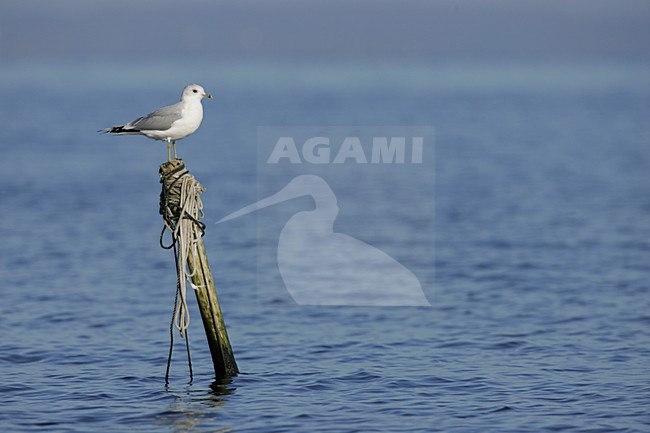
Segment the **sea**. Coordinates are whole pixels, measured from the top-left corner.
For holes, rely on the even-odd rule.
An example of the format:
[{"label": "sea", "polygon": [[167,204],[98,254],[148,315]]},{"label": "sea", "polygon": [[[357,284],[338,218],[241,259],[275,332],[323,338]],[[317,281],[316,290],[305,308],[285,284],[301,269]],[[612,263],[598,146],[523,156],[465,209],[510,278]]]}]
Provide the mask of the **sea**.
[{"label": "sea", "polygon": [[[0,69],[0,428],[1,432],[360,432],[650,432],[650,76],[646,65],[620,61],[540,63],[236,62],[193,62],[188,64],[61,62],[6,62]],[[259,128],[314,128],[325,134],[359,126],[434,129],[434,142],[426,145],[424,166],[395,165],[374,167],[351,158],[340,166],[290,162],[277,169],[284,173],[319,174],[338,196],[339,218],[333,229],[383,251],[417,276],[428,305],[313,305],[293,299],[278,267],[279,236],[293,214],[314,209],[313,201],[304,197],[219,225],[219,219],[278,190],[287,182],[268,179]],[[206,248],[240,375],[216,379],[194,296],[188,293],[191,316],[189,342],[193,374],[190,378],[185,341],[175,332],[170,378],[165,382],[176,281],[173,253],[160,247],[159,165],[167,160],[165,144],[137,136],[113,137],[96,132],[177,101],[184,84],[199,82],[215,98],[204,101],[204,123],[195,134],[177,143],[180,158],[206,189],[203,196]]]}]

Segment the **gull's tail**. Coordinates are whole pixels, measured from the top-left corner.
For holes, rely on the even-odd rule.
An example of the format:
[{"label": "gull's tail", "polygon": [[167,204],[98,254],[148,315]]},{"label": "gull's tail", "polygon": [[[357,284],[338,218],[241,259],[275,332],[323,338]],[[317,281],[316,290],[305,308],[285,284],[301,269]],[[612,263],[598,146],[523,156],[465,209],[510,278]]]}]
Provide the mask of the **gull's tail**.
[{"label": "gull's tail", "polygon": [[127,125],[119,125],[99,130],[97,131],[100,133],[107,133],[119,135],[129,135],[140,134],[141,132],[140,130],[132,128]]}]

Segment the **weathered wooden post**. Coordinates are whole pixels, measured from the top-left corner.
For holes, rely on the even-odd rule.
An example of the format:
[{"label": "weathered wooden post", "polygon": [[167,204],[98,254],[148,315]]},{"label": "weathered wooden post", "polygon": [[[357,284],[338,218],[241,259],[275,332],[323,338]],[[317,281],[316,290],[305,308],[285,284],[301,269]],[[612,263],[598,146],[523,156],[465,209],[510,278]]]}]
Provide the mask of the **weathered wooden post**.
[{"label": "weathered wooden post", "polygon": [[[222,378],[237,375],[239,371],[233,354],[219,302],[202,237],[205,226],[199,219],[203,216],[200,195],[205,189],[187,170],[182,160],[175,159],[160,165],[160,173],[162,186],[161,201],[161,211],[166,227],[172,234],[175,247],[178,277],[184,288],[185,280],[189,276],[196,295],[213,362],[216,378]],[[183,335],[185,329],[179,326],[176,318],[177,326]],[[184,301],[184,289],[181,294],[181,301]],[[188,313],[181,308],[181,315]]]}]

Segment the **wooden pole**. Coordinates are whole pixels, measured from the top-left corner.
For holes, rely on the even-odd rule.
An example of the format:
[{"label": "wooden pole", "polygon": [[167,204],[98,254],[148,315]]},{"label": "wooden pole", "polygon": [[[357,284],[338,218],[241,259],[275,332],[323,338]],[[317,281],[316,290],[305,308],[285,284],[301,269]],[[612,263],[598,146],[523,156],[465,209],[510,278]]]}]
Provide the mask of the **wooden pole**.
[{"label": "wooden pole", "polygon": [[[196,295],[199,308],[213,362],[215,374],[217,378],[231,377],[237,375],[239,371],[232,350],[217,295],[204,244],[202,238],[197,238],[196,243],[197,249],[190,249],[190,253],[187,258],[188,265],[191,275],[192,283],[199,288],[194,290]],[[163,186],[163,193],[161,197],[161,214],[163,210],[162,198],[167,196],[167,205],[176,217],[174,223],[178,223],[180,198],[180,183],[179,178],[189,174],[186,169],[182,160],[173,160],[162,164],[160,168],[161,182]]]},{"label": "wooden pole", "polygon": [[214,366],[215,373],[218,378],[234,376],[239,372],[235,361],[216,291],[203,241],[199,240],[196,255],[190,254],[188,258],[189,267],[192,274],[192,283],[200,289],[195,291]]}]

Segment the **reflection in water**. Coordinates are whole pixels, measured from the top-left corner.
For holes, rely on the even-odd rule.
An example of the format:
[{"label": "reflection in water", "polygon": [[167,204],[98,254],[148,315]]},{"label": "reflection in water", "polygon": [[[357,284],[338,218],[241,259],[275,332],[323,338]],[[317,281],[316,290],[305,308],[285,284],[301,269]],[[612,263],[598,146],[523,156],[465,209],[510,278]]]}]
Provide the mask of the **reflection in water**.
[{"label": "reflection in water", "polygon": [[[168,427],[172,426],[174,433],[185,433],[195,431],[202,425],[204,421],[208,422],[218,417],[220,412],[225,406],[227,402],[227,396],[235,392],[236,388],[232,386],[232,378],[215,379],[210,385],[208,389],[194,389],[190,383],[183,391],[168,390],[175,396],[173,401],[166,412],[162,413],[158,418],[160,424]],[[232,431],[231,427],[222,427],[212,431],[223,433]]]},{"label": "reflection in water", "polygon": [[210,384],[210,394],[212,394],[214,398],[219,400],[223,400],[223,396],[229,395],[235,392],[237,388],[229,386],[233,383],[233,377],[226,377],[228,378],[216,379]]}]

